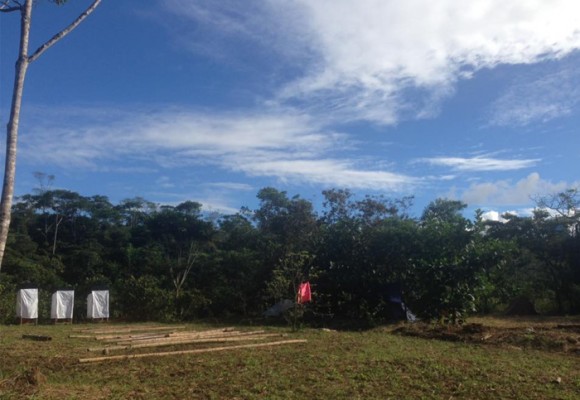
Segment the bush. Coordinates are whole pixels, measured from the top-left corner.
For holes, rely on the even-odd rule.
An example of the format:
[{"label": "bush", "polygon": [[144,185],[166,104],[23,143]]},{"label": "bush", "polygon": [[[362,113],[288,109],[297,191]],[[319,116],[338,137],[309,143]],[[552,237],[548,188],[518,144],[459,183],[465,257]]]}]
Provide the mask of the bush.
[{"label": "bush", "polygon": [[168,321],[173,319],[173,300],[172,293],[166,290],[162,289],[158,278],[150,275],[145,275],[138,278],[132,276],[121,284],[118,291],[122,296],[116,301],[120,309],[119,311],[122,317],[130,320],[147,321]]},{"label": "bush", "polygon": [[6,281],[5,275],[0,278],[0,323],[11,323],[15,321],[16,287],[12,284]]}]

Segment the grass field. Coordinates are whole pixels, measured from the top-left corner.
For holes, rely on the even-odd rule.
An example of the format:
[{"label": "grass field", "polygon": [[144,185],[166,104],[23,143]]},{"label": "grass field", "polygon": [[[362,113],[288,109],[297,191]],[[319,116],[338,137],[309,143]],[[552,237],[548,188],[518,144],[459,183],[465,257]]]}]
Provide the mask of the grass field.
[{"label": "grass field", "polygon": [[[226,351],[88,363],[80,363],[78,359],[103,355],[87,353],[87,347],[104,345],[93,338],[69,338],[83,328],[101,329],[121,326],[117,324],[0,326],[0,399],[299,399],[580,399],[580,354],[576,347],[580,342],[580,318],[563,320],[549,319],[507,320],[485,318],[470,320],[472,329],[459,330],[437,329],[427,326],[387,326],[364,331],[337,331],[308,328],[292,333],[286,327],[238,326],[240,332],[260,329],[270,333],[285,334],[284,340],[304,339],[308,342],[260,348],[232,349]],[[162,348],[134,349],[113,354],[135,354],[216,346],[208,344],[181,344]],[[205,324],[192,324],[185,327],[186,331],[204,331],[216,327]],[[22,335],[44,335],[52,337],[51,341],[24,340]],[[130,328],[147,330],[151,325],[134,324]]]}]

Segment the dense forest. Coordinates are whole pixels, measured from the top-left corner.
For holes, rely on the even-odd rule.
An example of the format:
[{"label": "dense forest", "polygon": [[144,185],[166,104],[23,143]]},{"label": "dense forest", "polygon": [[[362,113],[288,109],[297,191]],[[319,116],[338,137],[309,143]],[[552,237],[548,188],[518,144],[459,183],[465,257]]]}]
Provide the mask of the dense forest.
[{"label": "dense forest", "polygon": [[419,218],[408,215],[413,198],[390,199],[378,196],[357,197],[347,189],[325,190],[323,207],[317,212],[310,201],[269,187],[258,191],[259,207],[255,210],[243,208],[235,215],[210,215],[203,213],[200,204],[190,200],[174,206],[153,204],[142,198],[127,199],[113,205],[105,196],[86,197],[74,192],[42,186],[15,201],[7,251],[0,276],[0,319],[13,322],[15,293],[18,286],[28,282],[40,287],[41,317],[49,317],[50,295],[57,288],[70,287],[78,291],[74,317],[82,319],[85,312],[83,298],[93,285],[107,285],[111,291],[111,316],[122,319],[172,321],[211,317],[254,318],[279,300],[295,298],[297,284],[307,280],[311,283],[314,301],[302,309],[305,318],[313,322],[334,319],[379,323],[389,319],[389,286],[400,284],[406,304],[421,318],[461,322],[468,314],[500,312],[516,298],[530,299],[540,313],[580,313],[580,276],[579,193],[574,189],[538,199],[532,216],[503,215],[505,222],[484,221],[479,210],[472,219],[464,217],[465,204],[456,200],[436,199],[427,206]]}]

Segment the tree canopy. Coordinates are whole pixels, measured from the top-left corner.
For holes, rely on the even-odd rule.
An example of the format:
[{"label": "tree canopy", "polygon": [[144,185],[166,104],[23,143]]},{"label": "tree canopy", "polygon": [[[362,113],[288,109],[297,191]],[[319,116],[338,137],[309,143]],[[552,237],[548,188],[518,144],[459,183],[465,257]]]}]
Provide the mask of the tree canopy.
[{"label": "tree canopy", "polygon": [[[282,299],[294,300],[297,285],[304,280],[311,281],[314,301],[299,311],[315,322],[329,317],[376,323],[391,319],[390,287],[400,287],[405,303],[421,318],[459,324],[470,314],[502,311],[513,299],[524,296],[534,302],[540,312],[580,313],[580,238],[578,234],[577,191],[568,191],[538,200],[538,207],[532,216],[503,215],[505,222],[484,221],[479,210],[471,220],[464,215],[465,204],[456,200],[436,199],[429,204],[418,219],[409,215],[410,198],[392,199],[379,196],[357,196],[344,188],[324,191],[323,207],[317,211],[310,201],[274,188],[264,188],[257,193],[259,204],[256,210],[243,209],[238,213],[214,218],[204,214],[201,204],[192,200],[175,205],[159,205],[138,197],[112,204],[105,195],[86,196],[64,189],[52,189],[49,181],[40,179],[38,188],[18,199],[12,209],[14,218],[8,242],[4,269],[0,277],[0,315],[11,316],[13,294],[16,287],[26,282],[34,283],[47,293],[64,285],[84,292],[97,283],[111,287],[114,315],[125,319],[185,320],[199,317],[258,316],[273,303]],[[82,304],[77,308],[77,317],[82,318],[84,311]]]}]

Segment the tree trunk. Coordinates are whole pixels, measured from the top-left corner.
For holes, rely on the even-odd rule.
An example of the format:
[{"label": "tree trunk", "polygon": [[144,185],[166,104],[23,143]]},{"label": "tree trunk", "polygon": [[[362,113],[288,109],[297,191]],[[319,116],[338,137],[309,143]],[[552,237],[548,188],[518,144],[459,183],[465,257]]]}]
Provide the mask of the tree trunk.
[{"label": "tree trunk", "polygon": [[55,229],[53,238],[52,255],[53,256],[55,256],[56,252],[57,240],[59,226],[62,221],[64,218],[65,217],[60,217],[60,219],[58,214],[56,214],[55,219]]},{"label": "tree trunk", "polygon": [[[29,40],[33,0],[26,0],[22,2],[14,1],[15,7],[4,8],[3,12],[20,11],[21,15],[21,25],[19,55],[17,60],[10,116],[7,126],[7,137],[5,167],[2,191],[0,202],[0,270],[3,262],[11,218],[11,210],[14,192],[14,185],[16,166],[17,140],[23,91],[26,74],[29,64],[42,55],[45,51],[71,32],[95,10],[102,0],[96,0],[67,27],[55,35],[36,50],[33,54],[29,56]],[[2,2],[3,6],[9,2]]]},{"label": "tree trunk", "polygon": [[11,218],[11,209],[13,200],[16,165],[17,140],[23,91],[26,73],[29,63],[28,52],[30,28],[32,8],[32,0],[27,0],[21,9],[21,30],[19,51],[19,55],[16,66],[12,101],[9,121],[7,125],[7,135],[5,167],[2,193],[0,201],[0,268],[1,268],[6,246]]}]

